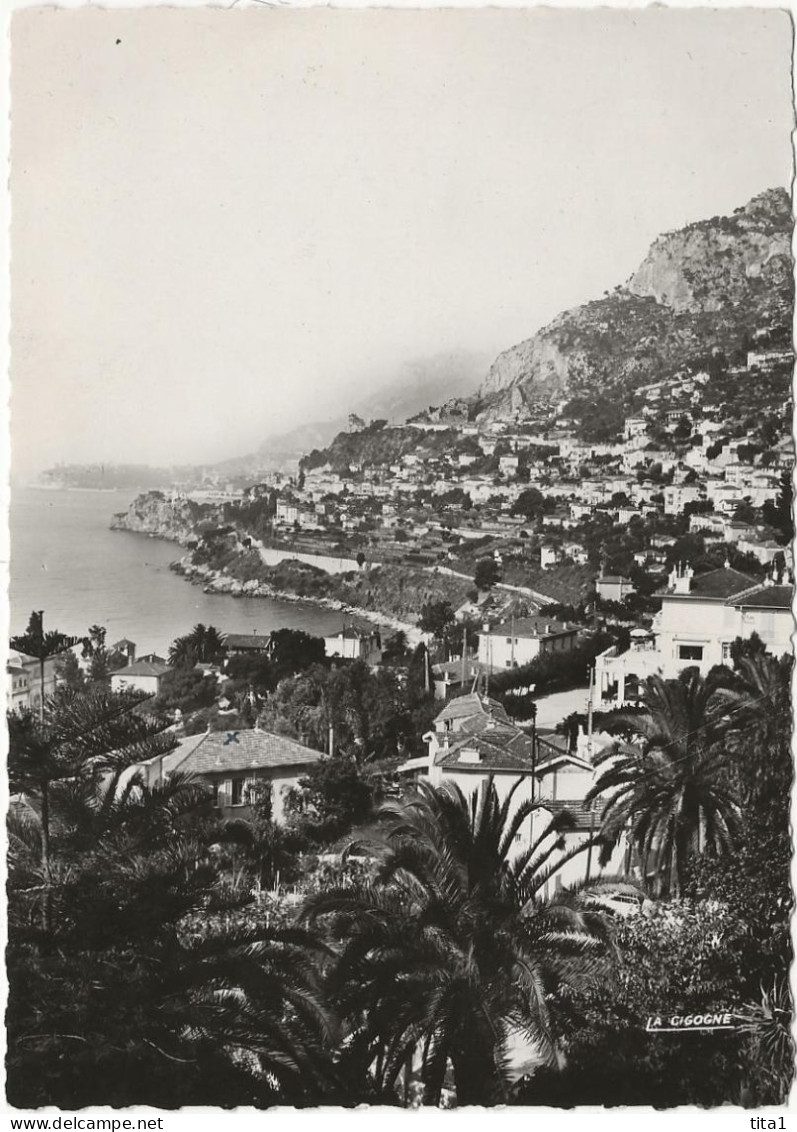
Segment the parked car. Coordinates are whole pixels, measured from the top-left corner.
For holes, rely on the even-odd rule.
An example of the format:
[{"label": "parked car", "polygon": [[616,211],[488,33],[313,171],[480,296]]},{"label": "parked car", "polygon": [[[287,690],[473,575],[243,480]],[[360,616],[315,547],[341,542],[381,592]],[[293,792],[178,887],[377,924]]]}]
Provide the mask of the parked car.
[{"label": "parked car", "polygon": [[601,893],[595,893],[592,898],[593,902],[602,910],[613,916],[626,919],[643,913],[647,914],[652,907],[652,902],[641,893],[628,888],[624,891],[620,891]]}]

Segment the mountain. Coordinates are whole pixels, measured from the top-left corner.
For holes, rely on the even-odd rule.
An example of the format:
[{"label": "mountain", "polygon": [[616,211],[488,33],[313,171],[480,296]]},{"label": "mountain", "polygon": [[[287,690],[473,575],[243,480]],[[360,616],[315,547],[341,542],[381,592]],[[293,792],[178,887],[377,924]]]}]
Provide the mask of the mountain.
[{"label": "mountain", "polygon": [[402,422],[431,406],[437,406],[460,397],[471,397],[490,359],[488,355],[463,351],[453,351],[404,363],[395,374],[387,375],[383,381],[377,380],[374,384],[376,391],[355,409],[356,413],[367,420],[383,418],[390,423]]},{"label": "mountain", "polygon": [[731,354],[757,329],[790,327],[793,292],[790,246],[792,225],[791,204],[786,190],[775,188],[762,193],[729,216],[702,221],[657,238],[632,278],[601,298],[563,313],[528,339],[503,352],[494,361],[480,389],[480,420],[509,418],[537,406],[576,398],[586,412],[593,397],[624,396],[637,386],[695,362],[711,348]]},{"label": "mountain", "polygon": [[[37,482],[45,486],[148,489],[163,488],[175,483],[198,484],[212,474],[247,479],[268,471],[294,469],[302,456],[315,450],[324,450],[348,426],[348,415],[335,419],[305,422],[287,431],[268,436],[253,453],[233,457],[213,464],[167,468],[114,464],[59,465],[41,472]],[[359,399],[353,398],[351,411],[367,421],[378,419],[400,422],[433,404],[438,405],[465,393],[471,394],[490,359],[487,355],[463,351],[454,351],[409,361],[387,374],[374,374],[369,384],[370,392]]]},{"label": "mountain", "polygon": [[[463,395],[472,393],[489,359],[486,355],[463,351],[452,351],[406,362],[393,372],[373,375],[369,386],[374,390],[361,399],[352,399],[350,412],[368,421],[382,418],[389,423],[401,422],[432,405],[439,405]],[[349,420],[347,416],[336,419],[305,423],[287,432],[271,436],[262,442],[254,455],[226,462],[225,466],[285,467],[311,451],[325,449],[337,435],[346,429]]]}]

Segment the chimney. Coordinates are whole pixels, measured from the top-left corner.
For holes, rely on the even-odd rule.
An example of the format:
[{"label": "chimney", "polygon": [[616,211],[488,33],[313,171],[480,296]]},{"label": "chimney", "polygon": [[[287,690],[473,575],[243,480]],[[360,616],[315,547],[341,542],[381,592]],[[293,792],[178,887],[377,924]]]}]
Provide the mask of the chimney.
[{"label": "chimney", "polygon": [[685,565],[674,570],[670,577],[671,583],[673,586],[673,592],[677,594],[689,594],[691,591],[691,581],[694,572],[689,565]]}]

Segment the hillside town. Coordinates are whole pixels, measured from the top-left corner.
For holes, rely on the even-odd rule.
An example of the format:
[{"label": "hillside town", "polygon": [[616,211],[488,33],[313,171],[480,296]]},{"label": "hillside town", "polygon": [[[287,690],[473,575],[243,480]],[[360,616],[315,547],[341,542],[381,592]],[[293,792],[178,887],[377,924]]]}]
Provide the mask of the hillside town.
[{"label": "hillside town", "polygon": [[[494,790],[496,802],[524,816],[514,824],[508,861],[522,860],[555,831],[538,897],[623,878],[610,892],[592,894],[593,905],[618,921],[656,914],[657,902],[681,885],[641,844],[626,816],[607,841],[606,774],[623,759],[643,759],[643,733],[632,724],[652,710],[657,688],[732,688],[756,656],[776,664],[791,653],[793,578],[791,507],[791,354],[769,330],[751,334],[755,349],[638,389],[615,434],[597,441],[564,403],[519,411],[511,421],[470,420],[473,407],[457,401],[397,427],[354,419],[326,452],[310,454],[299,467],[247,486],[207,484],[198,492],[153,493],[160,513],[192,504],[190,529],[179,532],[201,584],[256,598],[263,581],[236,577],[237,564],[268,550],[318,575],[324,556],[337,558],[344,576],[376,577],[388,570],[436,580],[438,599],[418,606],[416,622],[367,626],[342,612],[340,631],[319,639],[289,630],[249,635],[198,625],[165,656],[140,654],[127,637],[106,646],[102,627],[42,658],[42,624],[32,621],[27,640],[15,639],[7,666],[8,708],[14,714],[37,713],[71,690],[101,689],[138,698],[139,711],[161,713],[169,749],[125,769],[149,790],[165,790],[172,776],[186,776],[208,791],[218,822],[257,822],[264,788],[274,828],[305,829],[300,865],[268,870],[271,906],[290,918],[352,836],[372,822],[381,800],[410,798],[422,788],[454,789],[465,799]],[[536,1056],[523,1047],[517,1080]],[[756,409],[744,399],[754,381]],[[147,497],[135,505],[147,516]]]},{"label": "hillside town", "polygon": [[[634,391],[629,410],[605,441],[586,438],[596,422],[575,420],[567,403],[527,408],[510,421],[467,420],[477,405],[455,402],[400,427],[355,419],[328,449],[305,457],[298,471],[280,473],[249,487],[158,496],[156,521],[148,526],[147,495],[132,506],[145,521],[137,529],[180,539],[189,550],[179,569],[210,590],[257,597],[275,585],[309,600],[336,598],[352,613],[368,588],[373,620],[394,618],[411,635],[420,631],[438,668],[449,668],[448,692],[479,674],[526,666],[542,650],[570,651],[602,629],[624,638],[595,659],[597,702],[620,707],[631,701],[639,680],[658,672],[671,678],[689,661],[705,672],[727,659],[733,639],[757,633],[776,656],[788,650],[792,575],[791,478],[794,456],[790,386],[792,356],[773,327],[753,329],[734,357],[712,356],[706,370],[685,371]],[[434,605],[451,626],[441,635],[423,616]],[[194,507],[183,527],[164,525],[163,514],[181,513],[189,502]],[[691,614],[681,631],[671,612],[676,604],[688,605]],[[722,622],[712,612],[718,599],[735,611]],[[313,564],[339,562],[337,581]],[[396,601],[394,591],[411,577],[414,585]],[[517,618],[512,648],[500,644]],[[355,646],[361,659],[372,652],[372,642]]]},{"label": "hillside town", "polygon": [[[757,301],[707,304],[718,323],[696,342],[667,307],[680,360],[651,360],[659,301],[620,289],[563,317],[573,361],[584,326],[629,354],[615,308],[637,326],[640,371],[566,382],[552,369],[492,388],[507,362],[501,354],[479,391],[394,422],[351,416],[346,430],[296,463],[255,475],[217,470],[145,492],[110,520],[111,529],[174,542],[173,572],[209,594],[321,610],[339,626],[314,633],[282,625],[246,632],[197,621],[157,653],[96,623],[71,636],[41,608],[10,641],[6,668],[11,802],[9,815],[12,984],[9,1057],[12,1103],[82,1105],[94,1099],[99,1066],[105,1104],[308,1104],[782,1104],[792,1081],[788,808],[794,575],[791,283],[758,292],[748,281],[786,255],[755,244],[755,271],[738,273]],[[783,245],[783,193],[768,193],[710,228],[743,240],[764,203],[774,209]],[[663,1016],[695,1044],[656,1046]],[[728,1019],[722,1048],[704,1018]]]}]

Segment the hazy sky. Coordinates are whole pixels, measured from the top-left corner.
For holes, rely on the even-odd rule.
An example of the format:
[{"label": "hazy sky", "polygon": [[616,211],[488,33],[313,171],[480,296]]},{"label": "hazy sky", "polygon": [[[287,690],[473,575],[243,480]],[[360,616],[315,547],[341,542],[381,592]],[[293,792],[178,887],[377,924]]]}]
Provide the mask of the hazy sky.
[{"label": "hazy sky", "polygon": [[12,436],[19,470],[63,460],[195,461],[245,453],[272,430],[346,412],[352,400],[406,360],[459,349],[497,352],[530,335],[555,314],[627,278],[659,232],[736,207],[764,188],[790,183],[790,24],[786,13],[760,10],[478,10],[418,11],[270,10],[26,10],[13,15],[12,37]]}]

